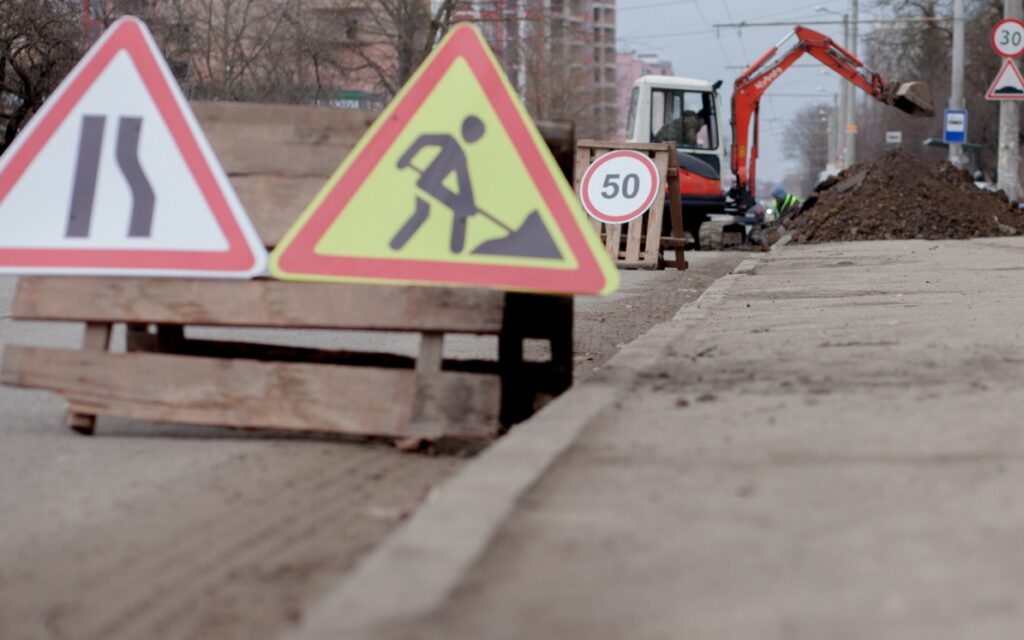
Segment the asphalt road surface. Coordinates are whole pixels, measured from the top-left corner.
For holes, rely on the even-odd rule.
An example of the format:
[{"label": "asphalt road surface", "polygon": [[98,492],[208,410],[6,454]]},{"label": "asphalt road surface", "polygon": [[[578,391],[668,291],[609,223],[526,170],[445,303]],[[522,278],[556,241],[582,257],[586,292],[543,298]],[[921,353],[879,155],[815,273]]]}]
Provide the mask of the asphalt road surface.
[{"label": "asphalt road surface", "polygon": [[[47,393],[0,387],[0,638],[5,639],[255,639],[275,637],[300,619],[308,604],[327,589],[427,496],[431,488],[459,469],[466,455],[402,454],[387,443],[360,439],[299,437],[100,419],[96,437],[81,437],[63,427],[64,401]],[[701,293],[711,282],[734,268],[745,255],[738,253],[689,254],[689,272],[624,272],[620,292],[607,298],[577,300],[576,371],[578,379],[593,373],[621,347]],[[311,346],[414,353],[418,342],[411,336],[358,333],[202,330],[195,333]],[[0,342],[75,347],[81,340],[81,325],[53,323],[15,323],[9,318],[14,279],[0,279]],[[446,355],[488,357],[497,352],[495,340],[456,337],[446,342]],[[124,338],[115,333],[115,349]]]}]

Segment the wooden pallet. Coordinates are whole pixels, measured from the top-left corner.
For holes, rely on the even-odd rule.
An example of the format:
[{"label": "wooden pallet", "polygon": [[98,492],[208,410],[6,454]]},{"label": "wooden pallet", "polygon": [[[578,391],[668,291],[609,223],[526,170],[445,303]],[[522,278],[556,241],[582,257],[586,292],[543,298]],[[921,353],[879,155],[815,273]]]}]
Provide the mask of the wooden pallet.
[{"label": "wooden pallet", "polygon": [[[263,279],[250,281],[77,277],[26,277],[19,280],[12,312],[14,319],[85,322],[81,350],[9,345],[3,354],[2,383],[54,391],[69,401],[69,426],[82,433],[93,433],[98,415],[235,428],[288,430],[434,440],[442,438],[487,439],[532,414],[543,403],[566,390],[572,383],[572,298],[509,293],[469,288],[401,287],[285,282]],[[272,248],[372,121],[372,113],[303,107],[220,103],[192,106],[266,245]],[[187,327],[204,327],[382,331],[420,334],[420,348],[416,357],[193,338]],[[497,360],[457,361],[443,357],[445,334],[495,335]],[[572,125],[550,124],[541,127],[561,166],[572,168]],[[532,338],[550,343],[550,358],[544,362],[525,362],[524,342]],[[119,323],[127,325],[126,351],[111,351],[112,328]]]},{"label": "wooden pallet", "polygon": [[[684,254],[684,241],[677,154],[674,145],[667,143],[645,144],[587,140],[580,140],[577,145],[575,165],[575,188],[578,195],[580,187],[579,181],[586,170],[598,157],[614,150],[632,150],[647,154],[654,162],[661,178],[657,196],[647,212],[625,225],[607,224],[592,219],[594,227],[600,234],[610,256],[621,269],[663,269],[668,264],[682,271],[688,267]],[[663,216],[666,195],[669,197],[670,235],[663,236]],[[669,249],[673,250],[673,258],[668,260],[664,254]]]}]

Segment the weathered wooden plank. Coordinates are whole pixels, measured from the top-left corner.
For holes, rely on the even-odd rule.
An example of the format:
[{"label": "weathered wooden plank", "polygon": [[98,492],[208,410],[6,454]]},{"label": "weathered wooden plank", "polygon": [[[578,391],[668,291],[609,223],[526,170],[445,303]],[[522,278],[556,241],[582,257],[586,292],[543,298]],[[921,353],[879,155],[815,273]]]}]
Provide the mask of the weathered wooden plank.
[{"label": "weathered wooden plank", "polygon": [[575,157],[574,181],[573,182],[574,190],[578,195],[580,192],[580,184],[583,174],[592,162],[592,154],[591,149],[577,146]]},{"label": "weathered wooden plank", "polygon": [[[87,351],[104,352],[109,349],[112,331],[112,325],[108,323],[94,323],[90,322],[84,327],[83,340],[83,349]],[[86,435],[94,434],[96,418],[94,414],[79,412],[69,410],[66,420],[69,427],[76,432]]]},{"label": "weathered wooden plank", "polygon": [[657,261],[651,262],[645,260],[639,261],[630,261],[623,259],[619,261],[617,266],[622,269],[633,270],[654,270],[659,268]]},{"label": "weathered wooden plank", "polygon": [[505,293],[497,291],[464,288],[404,287],[286,282],[267,280],[242,281],[77,277],[26,277],[19,280],[11,316],[17,319],[59,320],[225,326],[385,330],[390,331],[442,331],[497,335],[501,330]]},{"label": "weathered wooden plank", "polygon": [[[413,369],[417,366],[417,358],[387,353],[321,349],[262,343],[193,339],[188,338],[173,343],[169,349],[158,343],[137,342],[129,347],[128,351],[143,351],[218,358],[238,358],[264,361],[299,362],[314,364],[341,364],[350,366]],[[441,362],[440,370],[476,373],[498,373],[498,361],[479,359],[446,359]],[[181,328],[161,324],[161,328]]]},{"label": "weathered wooden plank", "polygon": [[90,322],[85,325],[83,339],[83,349],[94,351],[105,351],[109,348],[112,330],[111,324],[107,323],[98,323]]},{"label": "weathered wooden plank", "polygon": [[663,215],[666,193],[665,187],[668,179],[668,153],[656,153],[653,159],[658,172],[662,179],[655,199],[646,215],[647,227],[647,240],[642,257],[642,261],[657,265],[662,253],[661,242],[663,223]]},{"label": "weathered wooden plank", "polygon": [[220,161],[229,175],[244,174],[276,174],[325,177],[333,172],[377,116],[376,112],[295,105],[277,105],[221,102],[215,103],[194,102],[192,107]]},{"label": "weathered wooden plank", "polygon": [[614,224],[605,224],[606,240],[606,248],[612,259],[618,262],[620,258],[621,236],[621,229],[622,225]]},{"label": "weathered wooden plank", "polygon": [[443,361],[443,348],[444,334],[436,332],[424,332],[421,336],[421,341],[419,355],[416,364],[416,370],[421,376],[426,375],[433,375],[434,372],[440,371]]},{"label": "weathered wooden plank", "polygon": [[230,180],[234,188],[259,234],[265,246],[272,249],[279,241],[326,182],[328,176],[295,176],[283,174],[232,175]]},{"label": "weathered wooden plank", "polygon": [[587,139],[577,141],[577,146],[596,150],[597,154],[601,152],[619,149],[626,149],[644,152],[655,151],[666,151],[668,143],[633,143],[602,141]]},{"label": "weathered wooden plank", "polygon": [[436,438],[440,437],[489,438],[497,434],[501,382],[493,375],[441,372],[432,376],[431,411],[445,420],[428,422],[440,431],[416,431],[413,418],[417,374],[411,370],[223,359],[144,353],[107,353],[9,345],[4,352],[2,382],[8,385],[52,390],[66,398],[72,411],[135,419],[253,429],[276,429],[375,436]]},{"label": "weathered wooden plank", "polygon": [[[458,405],[445,395],[446,389],[436,383],[436,374],[440,372],[443,361],[443,343],[444,337],[443,333],[426,332],[421,335],[419,354],[415,366],[415,392],[413,400],[413,430],[423,433],[442,431],[450,418],[446,413],[446,408]],[[420,438],[416,437],[399,444],[400,448],[417,449],[422,443]]]},{"label": "weathered wooden plank", "polygon": [[680,193],[680,182],[678,170],[678,155],[673,153],[668,156],[668,193],[670,197],[669,206],[672,238],[663,238],[662,245],[675,248],[673,266],[680,270],[688,269],[688,264],[685,259],[684,247],[685,243],[685,236],[682,217],[682,207]]},{"label": "weathered wooden plank", "polygon": [[647,213],[629,222],[627,226],[626,249],[626,261],[633,261],[641,259],[641,238],[643,231],[645,220],[649,220],[651,214]]}]

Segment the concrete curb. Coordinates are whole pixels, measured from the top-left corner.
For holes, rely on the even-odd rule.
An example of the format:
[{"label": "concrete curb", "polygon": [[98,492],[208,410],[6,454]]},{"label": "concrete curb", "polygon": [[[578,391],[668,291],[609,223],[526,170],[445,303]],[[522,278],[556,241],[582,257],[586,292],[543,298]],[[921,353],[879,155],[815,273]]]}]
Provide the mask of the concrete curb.
[{"label": "concrete curb", "polygon": [[733,273],[714,282],[696,301],[683,307],[672,320],[656,326],[618,352],[605,367],[602,375],[576,386],[479,455],[434,492],[407,522],[394,531],[305,616],[299,628],[283,636],[288,640],[335,640],[339,638],[372,638],[399,624],[426,615],[440,607],[483,553],[499,529],[514,510],[519,499],[538,482],[596,418],[618,401],[622,381],[655,364],[664,354],[668,343],[705,315],[744,274],[752,274],[762,256],[750,256]]},{"label": "concrete curb", "polygon": [[770,251],[775,251],[784,247],[790,243],[793,239],[793,232],[787,232],[776,242],[771,247]]}]

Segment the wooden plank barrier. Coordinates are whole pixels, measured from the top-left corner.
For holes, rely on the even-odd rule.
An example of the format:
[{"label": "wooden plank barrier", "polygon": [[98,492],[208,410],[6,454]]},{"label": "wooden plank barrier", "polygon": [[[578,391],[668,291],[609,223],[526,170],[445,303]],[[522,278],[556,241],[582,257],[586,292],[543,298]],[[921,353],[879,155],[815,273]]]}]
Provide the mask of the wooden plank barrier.
[{"label": "wooden plank barrier", "polygon": [[[631,150],[646,154],[653,160],[658,170],[661,181],[657,195],[649,210],[639,217],[624,225],[603,223],[597,220],[592,220],[594,227],[600,234],[609,254],[620,268],[631,269],[663,269],[668,264],[682,271],[688,267],[684,254],[684,240],[678,169],[678,160],[675,147],[669,143],[632,143],[586,140],[580,140],[576,148],[575,185],[576,194],[580,193],[580,181],[584,172],[600,155],[617,150]],[[663,234],[665,198],[669,197],[670,229],[668,237]],[[670,248],[675,253],[670,261],[665,254]]]},{"label": "wooden plank barrier", "polygon": [[[46,276],[19,278],[12,314],[16,320],[81,321],[85,328],[81,350],[9,345],[3,354],[3,384],[52,390],[69,402],[68,426],[84,434],[94,433],[97,415],[225,427],[384,436],[408,441],[493,438],[572,385],[573,298],[460,288],[302,283],[259,279],[250,281]],[[308,107],[199,102],[192,106],[265,244],[271,249],[372,122],[373,113]],[[420,348],[416,357],[189,337],[188,326],[203,327],[382,331],[420,334]],[[444,358],[444,336],[448,334],[492,335],[497,341],[497,360],[456,360]],[[571,180],[575,131],[570,123],[542,123],[541,132]],[[550,360],[527,363],[523,344],[529,338],[550,343]],[[124,352],[110,350],[113,325],[127,324],[127,344]]]}]

